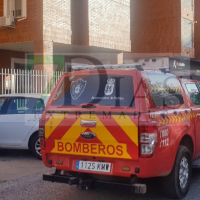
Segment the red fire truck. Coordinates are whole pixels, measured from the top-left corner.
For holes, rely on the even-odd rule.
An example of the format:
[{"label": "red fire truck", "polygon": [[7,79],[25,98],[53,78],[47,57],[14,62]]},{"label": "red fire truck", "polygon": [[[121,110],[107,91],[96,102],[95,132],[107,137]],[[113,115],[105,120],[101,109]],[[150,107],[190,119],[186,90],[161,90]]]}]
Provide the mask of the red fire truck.
[{"label": "red fire truck", "polygon": [[84,70],[68,73],[63,76],[52,94],[40,121],[40,129],[39,133],[41,144],[41,150],[42,158],[45,165],[50,168],[55,167],[56,169],[55,173],[50,175],[43,175],[43,180],[48,181],[66,183],[70,185],[77,185],[82,189],[92,189],[97,183],[112,184],[121,184],[129,188],[136,193],[146,193],[146,185],[138,182],[138,178],[162,177],[162,189],[166,195],[173,198],[182,198],[187,194],[190,184],[192,167],[200,167],[200,136],[198,132],[200,128],[200,87],[199,82],[186,78],[180,78],[170,73],[162,72],[158,70],[143,70],[142,66],[138,65],[113,65],[111,66],[98,66]]}]

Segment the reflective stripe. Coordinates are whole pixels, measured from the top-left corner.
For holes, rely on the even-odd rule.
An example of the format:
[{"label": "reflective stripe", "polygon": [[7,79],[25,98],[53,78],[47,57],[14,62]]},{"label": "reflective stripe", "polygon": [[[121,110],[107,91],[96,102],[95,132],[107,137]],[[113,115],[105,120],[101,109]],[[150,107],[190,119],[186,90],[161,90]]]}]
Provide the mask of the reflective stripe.
[{"label": "reflective stripe", "polygon": [[[88,120],[91,115],[85,114],[81,115],[78,119],[74,119],[71,115],[68,120],[61,114],[57,114],[62,116],[56,116],[59,120],[55,119],[55,117],[46,123],[46,127],[51,125],[50,121],[51,122],[59,124],[56,130],[54,127],[54,131],[50,131],[49,126],[47,135],[49,136],[49,144],[47,144],[47,148],[53,153],[58,153],[75,155],[79,155],[96,156],[117,158],[130,159],[138,159],[138,129],[137,127],[128,116],[122,116],[121,120],[119,115],[111,116],[110,122],[112,126],[112,119],[113,121],[114,129],[109,129],[109,125],[105,125],[100,119],[97,115],[92,115],[92,120],[94,120],[98,123],[96,127],[89,127],[90,131],[94,132],[101,144],[89,141],[85,140],[85,141],[78,140],[78,138],[81,138],[81,133],[86,132],[88,128],[86,127],[81,127],[81,120]],[[55,145],[51,150],[51,144]],[[119,130],[120,127],[121,129],[117,134],[116,130]],[[59,137],[57,137],[56,132],[58,133]],[[90,151],[86,154],[85,151]],[[71,122],[74,120],[73,125]],[[53,137],[50,135],[53,133]],[[119,137],[121,133],[121,138]],[[52,140],[54,141],[52,144]]]},{"label": "reflective stripe", "polygon": [[49,137],[57,127],[63,120],[67,115],[68,114],[53,114],[47,122],[46,121],[45,128],[45,136],[47,140]]},{"label": "reflective stripe", "polygon": [[138,128],[129,117],[130,116],[125,115],[127,116],[118,116],[114,115],[112,116],[119,125],[129,137],[138,147]]}]

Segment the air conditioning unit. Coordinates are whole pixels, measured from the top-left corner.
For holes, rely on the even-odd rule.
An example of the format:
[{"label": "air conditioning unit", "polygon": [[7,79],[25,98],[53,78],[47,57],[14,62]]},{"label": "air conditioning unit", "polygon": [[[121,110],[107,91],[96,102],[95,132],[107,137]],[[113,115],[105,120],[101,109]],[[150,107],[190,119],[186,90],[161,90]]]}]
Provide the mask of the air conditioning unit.
[{"label": "air conditioning unit", "polygon": [[9,16],[6,16],[0,17],[0,27],[3,28],[15,28],[15,20],[13,16],[7,15]]}]

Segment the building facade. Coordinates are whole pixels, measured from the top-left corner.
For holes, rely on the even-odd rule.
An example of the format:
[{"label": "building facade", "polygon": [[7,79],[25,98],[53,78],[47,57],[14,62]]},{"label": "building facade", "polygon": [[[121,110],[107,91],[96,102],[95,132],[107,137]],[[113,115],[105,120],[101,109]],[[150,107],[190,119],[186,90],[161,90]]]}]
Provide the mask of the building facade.
[{"label": "building facade", "polygon": [[[200,60],[200,15],[198,11],[200,8],[200,0],[149,0],[63,0],[0,0],[0,72],[3,68],[12,69],[17,69],[24,68],[26,64],[26,53],[37,55],[41,54],[50,56],[60,54],[73,54],[65,58],[66,64],[71,62],[91,64],[91,60],[85,59],[89,54],[96,58],[92,63],[101,64],[135,62],[135,58],[156,57],[161,56],[178,57],[182,59],[188,58]],[[51,73],[57,68],[52,64],[39,63],[34,60],[32,68],[46,70]],[[53,63],[53,56],[48,63]],[[81,55],[79,59],[75,55]],[[97,59],[101,61],[96,63]]]},{"label": "building facade", "polygon": [[[28,53],[48,55],[63,54],[71,53],[76,54],[84,53],[88,54],[93,53],[99,53],[98,59],[102,60],[102,63],[116,63],[123,62],[120,58],[122,52],[131,52],[130,27],[130,0],[64,0],[60,1],[54,0],[0,0],[0,59],[2,60],[6,59],[5,64],[0,63],[0,70],[3,68],[18,69],[19,65],[25,63],[25,54]],[[46,70],[50,73],[55,70],[53,65],[49,65],[35,64],[34,69],[41,69]],[[110,56],[101,56],[102,53],[110,54]],[[83,63],[83,58],[79,60]],[[77,59],[73,62],[79,62]],[[68,62],[67,57],[65,62]]]},{"label": "building facade", "polygon": [[195,22],[196,22],[194,26],[194,39],[195,55],[195,60],[200,60],[200,11],[199,13],[200,7],[200,2],[199,0],[195,0]]},{"label": "building facade", "polygon": [[200,16],[199,14],[200,4],[199,0],[169,0],[165,1],[155,0],[148,1],[144,0],[131,0],[131,30],[132,52],[136,53],[151,54],[160,54],[172,57],[188,58],[193,59],[200,60],[200,53]]}]

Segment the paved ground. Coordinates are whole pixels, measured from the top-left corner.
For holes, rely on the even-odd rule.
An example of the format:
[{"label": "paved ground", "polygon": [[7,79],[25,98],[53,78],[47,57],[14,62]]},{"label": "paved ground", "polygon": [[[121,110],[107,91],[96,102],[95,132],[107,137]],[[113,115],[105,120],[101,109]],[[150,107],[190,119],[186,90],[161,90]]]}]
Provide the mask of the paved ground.
[{"label": "paved ground", "polygon": [[[94,200],[92,199],[99,200],[139,200],[168,200],[163,195],[161,191],[159,182],[155,179],[147,180],[148,193],[144,195],[137,195],[128,193],[121,188],[111,187],[106,188],[102,186],[94,191],[81,191],[75,186],[70,187],[64,184],[60,184],[47,182],[42,182],[42,175],[43,173],[51,171],[50,169],[44,167],[42,161],[37,160],[33,158],[30,152],[26,151],[22,151],[4,150],[5,151],[0,150],[0,200],[28,200],[26,199],[35,200],[67,200],[65,199],[72,200]],[[200,170],[195,170],[193,173],[193,178],[191,187],[188,195],[184,200],[196,200],[200,199]]]},{"label": "paved ground", "polygon": [[18,150],[0,150],[0,181],[8,181],[13,180],[31,175],[44,173],[49,168],[47,168],[43,165],[42,161],[35,159],[30,151]]}]

